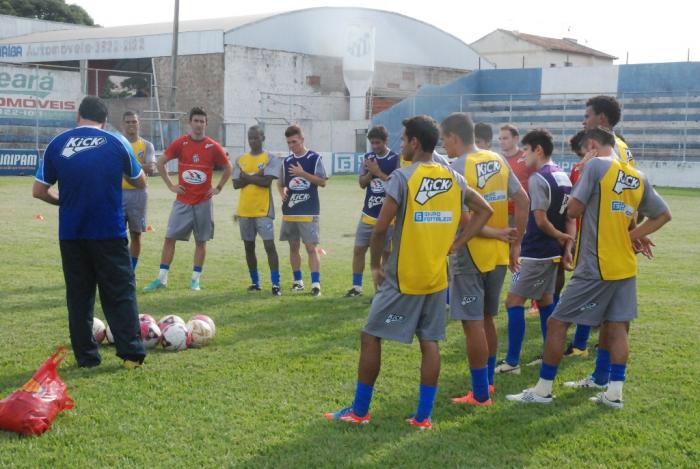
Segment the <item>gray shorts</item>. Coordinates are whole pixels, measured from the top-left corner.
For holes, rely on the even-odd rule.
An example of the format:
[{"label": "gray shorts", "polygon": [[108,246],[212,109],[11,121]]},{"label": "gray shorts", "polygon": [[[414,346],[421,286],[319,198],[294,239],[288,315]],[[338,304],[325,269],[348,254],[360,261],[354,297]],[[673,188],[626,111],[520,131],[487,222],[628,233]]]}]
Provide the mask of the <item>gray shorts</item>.
[{"label": "gray shorts", "polygon": [[524,298],[531,298],[537,300],[541,299],[546,294],[553,294],[555,290],[558,270],[560,263],[549,259],[521,259],[520,271],[513,274],[509,292]]},{"label": "gray shorts", "polygon": [[426,295],[408,295],[402,294],[395,288],[385,281],[379,288],[372,301],[369,316],[363,332],[378,337],[410,344],[414,335],[423,341],[436,341],[445,339],[446,315],[446,290]]},{"label": "gray shorts", "polygon": [[609,281],[594,279],[585,279],[574,276],[569,282],[561,297],[560,301],[554,311],[552,316],[563,322],[592,326],[597,326],[605,321],[614,322],[626,322],[631,321],[637,317],[636,277],[621,280]]},{"label": "gray shorts", "polygon": [[[358,224],[355,237],[355,247],[366,247],[370,246],[370,241],[374,226],[360,221]],[[393,236],[394,231],[394,227],[392,224],[387,231],[385,241],[385,245],[384,250],[388,253],[391,249],[391,244]]]},{"label": "gray shorts", "polygon": [[305,244],[318,244],[320,241],[320,227],[318,217],[314,217],[313,221],[309,222],[302,222],[282,221],[280,236],[280,241],[291,241],[300,240]]},{"label": "gray shorts", "polygon": [[504,282],[507,266],[496,266],[495,270],[485,273],[452,274],[450,280],[450,304],[451,318],[455,320],[479,320],[484,319],[484,314],[487,313],[492,316],[497,316],[499,308],[500,294]]},{"label": "gray shorts", "polygon": [[165,238],[183,241],[189,241],[192,231],[197,242],[205,242],[213,239],[214,232],[213,209],[213,204],[211,199],[196,205],[188,205],[176,200],[173,205],[169,219]]},{"label": "gray shorts", "polygon": [[254,218],[250,217],[240,217],[238,220],[241,238],[244,241],[255,241],[256,236],[258,233],[263,241],[274,240],[274,223],[272,218],[268,217],[258,217]]},{"label": "gray shorts", "polygon": [[141,233],[146,231],[146,215],[148,196],[146,190],[134,189],[124,189],[122,192],[122,205],[124,214],[129,231],[134,232]]}]

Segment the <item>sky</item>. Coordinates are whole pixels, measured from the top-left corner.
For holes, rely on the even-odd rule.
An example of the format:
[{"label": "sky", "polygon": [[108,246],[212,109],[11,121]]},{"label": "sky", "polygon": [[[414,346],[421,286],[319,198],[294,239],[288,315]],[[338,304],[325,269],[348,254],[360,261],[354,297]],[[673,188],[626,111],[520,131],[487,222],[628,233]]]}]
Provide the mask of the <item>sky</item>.
[{"label": "sky", "polygon": [[[386,0],[382,1],[356,0],[349,2],[306,0],[287,1],[257,0],[253,2],[214,0],[180,0],[180,20],[233,16],[274,12],[323,6],[349,6],[373,8],[397,12],[429,23],[450,33],[468,44],[498,28],[551,37],[571,37],[583,44],[618,57],[617,63],[642,63],[687,61],[690,48],[690,60],[700,61],[700,36],[697,23],[700,16],[700,3],[675,0],[667,0],[661,3],[651,2],[611,1],[591,0],[579,2],[570,1],[500,0],[496,2],[460,0]],[[173,21],[174,0],[121,0],[115,2],[100,0],[67,0],[83,7],[97,23],[103,26],[112,26]]]}]

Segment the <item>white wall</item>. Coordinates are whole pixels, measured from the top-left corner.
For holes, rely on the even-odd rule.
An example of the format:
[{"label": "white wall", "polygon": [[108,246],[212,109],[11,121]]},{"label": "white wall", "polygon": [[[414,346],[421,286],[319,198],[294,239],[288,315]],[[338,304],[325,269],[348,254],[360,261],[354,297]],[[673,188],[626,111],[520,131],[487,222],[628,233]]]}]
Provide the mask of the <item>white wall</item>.
[{"label": "white wall", "polygon": [[660,161],[655,161],[637,160],[636,167],[642,171],[649,179],[653,185],[662,186],[684,188],[700,188],[700,163],[696,162]]},{"label": "white wall", "polygon": [[541,89],[541,94],[548,94],[547,98],[556,99],[558,93],[565,94],[580,93],[593,95],[604,94],[613,96],[617,94],[619,66],[608,66],[589,67],[584,71],[570,67],[564,68],[547,68],[542,70]]}]

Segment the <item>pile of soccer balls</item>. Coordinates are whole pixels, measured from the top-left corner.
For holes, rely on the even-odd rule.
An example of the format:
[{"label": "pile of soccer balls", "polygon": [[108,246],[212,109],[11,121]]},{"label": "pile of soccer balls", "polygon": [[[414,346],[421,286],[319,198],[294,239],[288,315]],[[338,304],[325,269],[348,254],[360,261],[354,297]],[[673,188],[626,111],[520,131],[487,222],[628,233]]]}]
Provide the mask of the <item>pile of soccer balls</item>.
[{"label": "pile of soccer balls", "polygon": [[[139,314],[141,337],[147,349],[153,349],[160,343],[165,350],[172,351],[178,351],[190,348],[199,348],[207,345],[213,338],[216,332],[215,323],[210,317],[202,314],[193,316],[186,324],[183,319],[176,315],[167,315],[157,322],[154,317],[148,314]],[[114,344],[114,339],[108,325],[107,327],[101,319],[93,318],[93,334],[97,344],[101,343],[106,339],[109,344]]]}]

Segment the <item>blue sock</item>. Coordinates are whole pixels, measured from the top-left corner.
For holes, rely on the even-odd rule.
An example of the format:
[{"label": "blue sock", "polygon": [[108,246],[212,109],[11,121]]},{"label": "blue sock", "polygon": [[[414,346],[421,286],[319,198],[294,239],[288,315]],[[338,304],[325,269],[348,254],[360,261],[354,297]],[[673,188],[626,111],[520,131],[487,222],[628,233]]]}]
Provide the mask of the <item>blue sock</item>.
[{"label": "blue sock", "polygon": [[514,366],[518,365],[520,360],[520,355],[525,333],[525,325],[524,306],[515,306],[507,309],[508,315],[508,352],[505,360],[509,365]]},{"label": "blue sock", "polygon": [[249,271],[252,284],[257,285],[259,285],[259,274],[257,270],[251,270]]},{"label": "blue sock", "polygon": [[540,373],[540,378],[551,381],[555,379],[557,372],[557,366],[550,365],[543,362],[541,366]]},{"label": "blue sock", "polygon": [[280,275],[279,271],[271,271],[270,278],[271,276],[271,281],[272,285],[277,286],[281,285],[280,284]]},{"label": "blue sock", "polygon": [[496,362],[496,356],[489,356],[488,359],[487,363],[488,373],[488,381],[489,385],[494,385],[494,381]]},{"label": "blue sock", "polygon": [[547,320],[551,315],[555,308],[555,302],[547,306],[539,306],[539,310],[540,322],[543,340],[547,339],[546,338],[547,332]]},{"label": "blue sock", "polygon": [[581,325],[577,325],[573,341],[573,346],[581,350],[585,350],[587,348],[587,344],[590,334],[591,330],[591,326]]},{"label": "blue sock", "polygon": [[132,256],[131,258],[132,270],[136,270],[136,266],[137,268],[139,258],[137,257]]},{"label": "blue sock", "polygon": [[353,286],[362,287],[363,283],[363,273],[361,272],[359,273],[353,273],[352,276],[352,284]]},{"label": "blue sock", "polygon": [[353,411],[357,416],[362,417],[366,416],[368,412],[372,397],[373,391],[373,386],[362,383],[358,381],[356,387],[355,398],[352,405]]},{"label": "blue sock", "polygon": [[609,351],[599,347],[597,351],[595,370],[593,376],[595,383],[599,385],[604,385],[608,383],[610,379],[610,374],[611,360]]},{"label": "blue sock", "polygon": [[311,280],[312,284],[315,283],[320,283],[320,272],[311,272]]},{"label": "blue sock", "polygon": [[293,278],[295,282],[299,282],[302,281],[302,273],[299,269],[298,271],[293,271]]},{"label": "blue sock", "polygon": [[610,381],[625,381],[626,364],[610,364]]},{"label": "blue sock", "polygon": [[159,268],[163,270],[169,270],[169,264],[160,264],[160,267]]},{"label": "blue sock", "polygon": [[488,384],[489,386],[488,377],[488,367],[481,368],[470,368],[472,385],[473,394],[476,400],[480,402],[484,402],[489,399]]},{"label": "blue sock", "polygon": [[429,386],[420,384],[419,391],[419,400],[417,410],[415,416],[415,420],[419,422],[423,421],[431,416],[433,406],[437,389],[437,386]]},{"label": "blue sock", "polygon": [[197,265],[193,266],[193,271],[196,272],[201,273],[202,271],[202,266],[198,266]]}]

